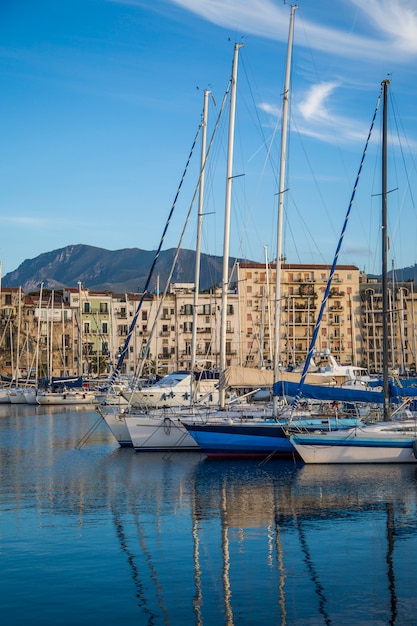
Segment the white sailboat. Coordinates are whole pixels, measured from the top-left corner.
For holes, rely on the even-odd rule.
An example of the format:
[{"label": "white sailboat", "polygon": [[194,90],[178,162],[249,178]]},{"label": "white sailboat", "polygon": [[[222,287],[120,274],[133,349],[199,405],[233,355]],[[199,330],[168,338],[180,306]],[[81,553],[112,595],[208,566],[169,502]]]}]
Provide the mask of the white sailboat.
[{"label": "white sailboat", "polygon": [[305,433],[301,432],[290,435],[290,441],[305,463],[417,463],[417,419],[407,414],[407,419],[396,421],[391,420],[391,401],[388,374],[388,301],[387,268],[388,245],[387,222],[387,113],[389,80],[382,81],[383,101],[382,173],[382,250],[383,348],[383,389],[384,421],[376,424],[362,425],[343,431],[320,433]]},{"label": "white sailboat", "polygon": [[[180,371],[169,374],[153,385],[136,390],[127,390],[123,394],[129,405],[121,410],[104,411],[100,406],[98,410],[121,446],[134,446],[127,424],[127,418],[134,429],[133,440],[140,442],[140,448],[153,449],[152,428],[156,435],[165,421],[165,410],[173,411],[191,407],[196,400],[203,406],[218,402],[218,377],[212,372],[194,372],[194,363],[191,362],[191,371]],[[201,216],[204,178],[204,170],[207,157],[206,148],[207,111],[209,90],[205,90],[203,119],[199,126],[198,133],[203,129],[201,168],[198,184],[200,191],[200,198],[199,221]],[[159,446],[155,449],[172,449],[172,441],[165,437],[165,445]],[[175,205],[174,201],[160,244],[160,249]],[[121,358],[112,377],[112,387],[121,367]],[[121,356],[126,352],[130,334],[133,330],[135,321],[134,319]],[[195,140],[182,178],[184,178],[195,144]],[[194,441],[189,441],[190,445],[184,445],[186,449],[197,447]],[[189,437],[183,427],[179,426],[185,435],[180,441]],[[149,448],[143,445],[143,441],[151,441]],[[153,265],[148,277],[147,285],[149,283],[153,270]],[[199,270],[199,259],[196,253],[196,266]],[[198,291],[197,269],[195,290]],[[197,324],[193,323],[193,336]],[[199,250],[199,244],[197,240],[197,254]],[[139,311],[140,304],[136,313],[136,318]]]},{"label": "white sailboat", "polygon": [[36,402],[40,405],[67,405],[71,406],[86,405],[92,405],[97,404],[96,393],[93,391],[85,389],[79,389],[70,388],[66,389],[63,389],[59,391],[39,390],[36,395]]},{"label": "white sailboat", "polygon": [[123,396],[132,407],[144,410],[151,409],[189,407],[191,400],[203,406],[217,406],[219,401],[219,394],[218,390],[219,380],[219,375],[209,370],[192,372],[187,370],[180,370],[168,374],[154,384],[133,391],[127,390],[123,392]]},{"label": "white sailboat", "polygon": [[[198,445],[194,438],[187,432],[178,413],[169,414],[158,411],[149,412],[131,416],[125,415],[126,424],[135,450],[183,450],[198,449]],[[225,402],[225,391],[219,384],[219,376],[212,376],[205,380],[201,377],[201,373],[193,371],[194,363],[195,340],[193,338],[192,370],[188,375],[188,379],[184,376],[182,382],[187,389],[181,396],[187,400],[187,404],[182,400],[181,419],[188,407],[190,412],[189,419],[200,421],[202,418],[198,408],[217,407]],[[235,44],[231,79],[228,154],[228,160],[226,186],[226,224],[225,231],[227,231],[230,209],[232,176],[231,167],[233,151],[233,138],[236,98],[236,90],[238,55],[239,49],[242,44]],[[206,145],[207,111],[209,90],[205,90],[203,125],[203,135],[201,157],[201,173],[199,181],[200,196],[199,215],[199,236],[201,231],[201,222],[205,165],[207,160]],[[228,280],[228,250],[224,250],[223,267],[222,310],[221,324],[226,332],[226,308],[225,303]],[[167,397],[171,396],[171,406],[178,406],[175,402],[175,393],[171,388],[172,394],[164,392],[164,403],[167,404]],[[195,294],[198,290],[199,259],[196,258],[196,275]],[[155,387],[164,382],[163,378],[159,383],[147,389],[145,393],[149,396],[155,393]],[[223,351],[220,349],[220,368],[224,367]],[[199,253],[199,237],[197,241],[197,253]],[[193,328],[194,334],[196,325],[194,320]],[[177,380],[176,389],[181,384]],[[178,378],[177,373],[170,377]],[[196,377],[196,385],[192,377]]]},{"label": "white sailboat", "polygon": [[[274,412],[270,411],[267,420],[265,415],[260,416],[255,406],[251,415],[231,417],[225,409],[224,393],[225,387],[221,384],[220,411],[204,423],[183,419],[184,426],[208,456],[254,456],[263,457],[273,453],[281,455],[291,455],[294,451],[281,426],[276,422],[275,415],[278,403],[274,399]],[[291,9],[287,51],[285,85],[283,96],[283,108],[281,136],[281,148],[278,215],[276,272],[274,370],[274,378],[277,379],[279,358],[279,334],[282,245],[282,225],[285,188],[285,176],[289,98],[294,17],[297,6],[293,5]],[[228,168],[224,241],[224,253],[222,301],[223,321],[220,336],[220,365],[222,373],[226,370],[225,329],[226,318],[225,314],[228,282],[228,269],[224,261],[228,258],[228,251],[230,223],[230,206],[232,175],[232,161],[230,157]],[[230,126],[229,139],[233,136],[233,125]]]}]

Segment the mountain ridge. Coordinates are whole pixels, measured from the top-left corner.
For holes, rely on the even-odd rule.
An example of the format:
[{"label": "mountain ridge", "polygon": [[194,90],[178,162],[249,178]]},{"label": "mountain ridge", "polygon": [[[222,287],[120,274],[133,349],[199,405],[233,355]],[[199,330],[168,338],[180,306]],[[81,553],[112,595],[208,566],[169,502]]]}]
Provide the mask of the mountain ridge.
[{"label": "mountain ridge", "polygon": [[[10,287],[21,287],[26,294],[39,290],[42,283],[45,289],[77,288],[80,281],[84,288],[97,291],[109,291],[115,293],[140,292],[144,289],[156,252],[133,248],[111,251],[103,248],[82,244],[72,244],[40,255],[34,258],[23,261],[17,269],[6,274],[2,281],[3,285]],[[221,281],[223,259],[219,257],[201,254],[200,273],[200,290],[209,289]],[[171,282],[194,283],[195,265],[195,251],[180,250]],[[159,277],[159,289],[164,289],[169,276],[177,249],[172,248],[160,252],[155,266],[150,291],[156,288],[157,275]]]},{"label": "mountain ridge", "polygon": [[[144,289],[156,252],[135,248],[128,248],[112,251],[99,247],[82,244],[73,244],[49,252],[43,253],[34,258],[23,261],[16,270],[8,273],[2,278],[2,285],[9,287],[22,287],[24,294],[39,290],[42,282],[45,289],[77,288],[80,281],[84,288],[97,291],[107,291],[115,293],[140,292]],[[223,261],[221,257],[203,254],[201,255],[200,272],[200,290],[204,291],[221,282]],[[171,282],[193,283],[195,271],[195,251],[185,249],[180,251]],[[160,291],[165,288],[176,252],[174,248],[161,251],[155,266],[150,291],[155,289],[158,275]],[[417,264],[393,271],[396,282],[412,281],[417,285]],[[368,277],[381,278],[369,273]],[[245,259],[237,259],[241,261],[252,262]]]}]

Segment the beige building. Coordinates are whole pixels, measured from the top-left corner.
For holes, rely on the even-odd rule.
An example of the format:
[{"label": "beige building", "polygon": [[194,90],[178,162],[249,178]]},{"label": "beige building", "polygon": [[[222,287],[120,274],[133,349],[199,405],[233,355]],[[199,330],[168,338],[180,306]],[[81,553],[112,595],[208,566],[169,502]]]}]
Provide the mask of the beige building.
[{"label": "beige building", "polygon": [[[142,299],[141,294],[115,294],[87,290],[80,283],[78,289],[50,290],[25,296],[21,289],[3,287],[0,294],[0,374],[19,378],[67,375],[108,376],[116,365],[129,334],[130,338],[121,373],[127,376],[170,373],[175,370],[190,369],[194,335],[196,368],[220,368],[220,350],[221,292],[218,288],[199,294],[195,311],[193,284],[173,284],[163,301],[160,294],[148,294]],[[341,363],[361,365],[380,372],[382,364],[382,320],[381,285],[377,280],[365,277],[355,265],[340,265],[336,270],[316,343],[316,361],[327,350]],[[274,264],[243,263],[237,266],[235,288],[228,295],[226,331],[226,365],[272,369],[274,348],[276,275]],[[284,264],[282,268],[279,335],[280,361],[284,366],[304,362],[311,340],[331,269],[328,265]],[[403,370],[415,370],[417,343],[416,336],[417,293],[412,282],[391,285],[389,296],[389,350],[390,366]]]},{"label": "beige building", "polygon": [[[148,295],[143,301],[139,313],[137,311],[141,298],[140,294],[127,294],[126,299],[114,298],[113,307],[115,334],[114,343],[116,351],[114,356],[116,364],[121,352],[133,320],[137,316],[121,374],[134,375],[140,366],[142,374],[157,373],[162,374],[181,369],[189,369],[191,364],[193,333],[193,326],[195,323],[195,346],[196,368],[219,368],[220,291],[217,290],[198,294],[196,311],[194,311],[194,292],[192,284],[173,284],[163,300],[159,294]],[[231,292],[228,297],[226,333],[226,364],[234,365],[238,363],[239,328],[238,295]]]},{"label": "beige building", "polygon": [[[305,360],[325,291],[331,267],[327,265],[284,264],[281,269],[281,290],[279,334],[280,355],[279,360],[284,366],[300,363]],[[273,360],[275,317],[276,272],[275,263],[268,267],[264,264],[245,263],[238,266],[238,286],[240,297],[241,325],[245,345],[243,348],[244,360],[248,365],[260,367],[271,367]],[[340,265],[335,272],[326,308],[324,312],[316,346],[317,354],[328,349],[341,364],[356,364],[358,358],[362,361],[361,304],[359,285],[361,278],[360,272],[356,266]]]},{"label": "beige building", "polygon": [[[388,366],[403,372],[415,372],[417,359],[417,295],[414,283],[410,281],[405,283],[391,284],[388,288]],[[363,351],[364,361],[371,371],[382,371],[382,284],[376,279],[368,278],[361,286],[362,307]]]}]

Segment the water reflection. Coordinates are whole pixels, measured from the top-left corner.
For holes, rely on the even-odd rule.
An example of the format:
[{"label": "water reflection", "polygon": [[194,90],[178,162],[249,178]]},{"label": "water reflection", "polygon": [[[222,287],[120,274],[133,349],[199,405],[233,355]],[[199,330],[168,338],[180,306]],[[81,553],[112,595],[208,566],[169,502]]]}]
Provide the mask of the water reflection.
[{"label": "water reflection", "polygon": [[[63,623],[58,608],[50,609],[50,572],[56,563],[66,562],[66,572],[60,570],[55,606],[65,606],[68,623],[89,624],[89,605],[94,602],[96,621],[105,623],[190,624],[414,624],[417,571],[414,556],[417,546],[416,519],[417,469],[414,465],[360,466],[307,466],[276,460],[261,465],[255,461],[206,460],[200,453],[141,453],[119,448],[105,425],[98,425],[96,412],[53,411],[51,406],[22,410],[12,406],[9,413],[0,414],[1,551],[9,557],[4,569],[5,598],[10,585],[10,597],[5,606],[16,624],[40,621],[47,605],[52,623]],[[86,598],[74,603],[69,582],[78,580]],[[12,592],[23,587],[28,590],[26,605],[12,603]],[[80,445],[87,431],[90,437]]]}]

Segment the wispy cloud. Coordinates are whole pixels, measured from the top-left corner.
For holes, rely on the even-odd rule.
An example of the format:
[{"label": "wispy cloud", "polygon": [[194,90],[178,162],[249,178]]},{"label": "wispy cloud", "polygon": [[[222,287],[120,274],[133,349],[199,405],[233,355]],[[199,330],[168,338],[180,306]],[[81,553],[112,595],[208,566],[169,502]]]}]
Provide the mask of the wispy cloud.
[{"label": "wispy cloud", "polygon": [[363,0],[350,0],[352,5],[356,5],[364,18],[371,24],[383,35],[385,39],[390,41],[392,48],[400,52],[408,53],[413,55],[417,54],[417,6],[415,0],[403,0],[400,2],[396,0],[368,0],[364,3]]},{"label": "wispy cloud", "polygon": [[[332,106],[332,97],[341,85],[336,82],[326,82],[318,84],[314,84],[298,96],[297,102],[294,103],[291,124],[296,128],[298,133],[304,135],[318,139],[320,142],[341,144],[341,142],[363,140],[367,129],[357,120],[337,114]],[[281,115],[281,111],[277,105],[263,102],[258,107],[275,119]]]},{"label": "wispy cloud", "polygon": [[[346,58],[360,59],[365,57],[379,62],[383,59],[401,58],[411,60],[417,55],[417,6],[415,0],[338,0],[334,0],[330,9],[339,15],[346,15],[346,23],[339,19],[337,27],[317,23],[312,20],[302,19],[302,30],[307,39],[299,38],[294,45],[305,45],[317,50]],[[168,0],[172,4],[192,12],[204,19],[224,28],[237,30],[245,34],[252,34],[285,42],[288,35],[288,25],[289,7],[267,0],[254,0],[244,3],[238,0]],[[143,0],[109,0],[115,2],[143,6]],[[355,27],[356,33],[352,32],[352,13],[356,13]]]},{"label": "wispy cloud", "polygon": [[10,224],[14,224],[20,226],[29,228],[36,227],[44,227],[49,224],[50,220],[46,218],[34,217],[14,215],[4,215],[0,217],[0,222]]},{"label": "wispy cloud", "polygon": [[312,86],[306,95],[305,100],[299,103],[298,108],[302,115],[306,119],[319,119],[320,121],[328,117],[328,110],[326,104],[327,99],[337,86],[335,82],[331,82]]}]

